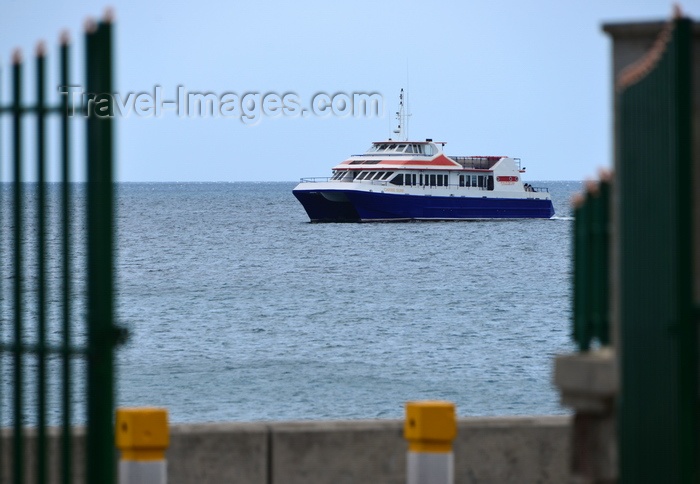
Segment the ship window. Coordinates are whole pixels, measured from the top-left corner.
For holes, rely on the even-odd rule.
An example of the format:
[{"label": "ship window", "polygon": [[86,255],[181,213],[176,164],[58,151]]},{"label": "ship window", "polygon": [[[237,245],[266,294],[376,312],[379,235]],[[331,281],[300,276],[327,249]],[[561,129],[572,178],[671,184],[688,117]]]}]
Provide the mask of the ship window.
[{"label": "ship window", "polygon": [[364,172],[364,171],[360,173],[360,175],[356,178],[359,182],[359,180],[363,180],[368,174],[368,172]]},{"label": "ship window", "polygon": [[378,146],[376,145],[372,145],[367,151],[367,153],[371,153],[377,151]]},{"label": "ship window", "polygon": [[406,148],[405,152],[408,153],[413,153],[413,145],[408,145]]},{"label": "ship window", "polygon": [[404,180],[404,176],[403,174],[399,174],[397,175],[389,182],[395,185],[403,185]]},{"label": "ship window", "polygon": [[465,185],[465,179],[464,175],[459,175],[459,185],[460,187],[464,187]]},{"label": "ship window", "polygon": [[443,175],[437,175],[437,186],[443,186]]},{"label": "ship window", "polygon": [[478,187],[483,188],[484,184],[484,179],[483,175],[479,175],[478,178]]},{"label": "ship window", "polygon": [[416,186],[416,174],[413,174],[412,177],[412,185]]},{"label": "ship window", "polygon": [[435,174],[431,174],[430,177],[430,186],[436,186],[436,176]]},{"label": "ship window", "polygon": [[406,146],[405,144],[399,144],[396,150],[398,152],[403,152],[405,150]]},{"label": "ship window", "polygon": [[397,145],[396,144],[392,144],[388,146],[387,149],[392,151],[396,149]]},{"label": "ship window", "polygon": [[385,172],[382,178],[382,180],[386,180],[387,178],[393,174],[393,172]]},{"label": "ship window", "polygon": [[487,176],[487,190],[493,190],[494,188],[494,184],[493,177],[494,176],[491,175]]},{"label": "ship window", "polygon": [[433,155],[434,153],[434,149],[432,145],[431,145],[425,144],[427,145],[423,145],[423,150],[424,154],[429,155]]},{"label": "ship window", "polygon": [[476,175],[472,175],[471,178],[471,185],[472,187],[476,187],[477,185],[477,177]]},{"label": "ship window", "polygon": [[366,180],[371,180],[375,176],[377,172],[371,172],[367,175]]}]

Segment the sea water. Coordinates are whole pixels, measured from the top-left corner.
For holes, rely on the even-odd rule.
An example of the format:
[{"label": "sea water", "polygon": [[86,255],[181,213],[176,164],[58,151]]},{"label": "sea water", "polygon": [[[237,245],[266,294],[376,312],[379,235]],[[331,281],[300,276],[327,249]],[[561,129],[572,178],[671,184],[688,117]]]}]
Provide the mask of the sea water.
[{"label": "sea water", "polygon": [[130,341],[118,352],[118,402],[122,405],[156,405],[168,407],[173,421],[208,421],[365,418],[400,418],[406,400],[445,399],[456,403],[459,415],[564,414],[552,381],[553,356],[571,350],[571,220],[568,200],[581,183],[547,182],[553,197],[558,217],[552,220],[345,224],[310,224],[302,207],[290,193],[295,183],[124,184],[119,187],[118,319],[131,333]]},{"label": "sea water", "polygon": [[[571,350],[571,212],[567,201],[582,185],[578,182],[534,182],[551,190],[557,214],[552,220],[312,224],[292,194],[293,182],[271,183],[124,183],[117,186],[116,322],[130,331],[128,341],[116,351],[116,399],[119,406],[167,406],[172,422],[380,418],[402,418],[405,401],[420,399],[453,400],[460,416],[565,414],[552,383],[553,356]],[[58,360],[50,364],[50,420],[58,419]],[[81,384],[75,384],[76,420],[83,420]],[[3,421],[9,419],[9,395],[3,396]],[[32,395],[28,392],[27,422],[32,422]],[[74,372],[78,381],[85,366],[76,359]],[[83,308],[76,303],[77,317],[84,317]],[[78,277],[76,293],[85,293]],[[4,364],[3,377],[9,377],[9,366]],[[58,338],[61,332],[55,329],[49,337]]]}]

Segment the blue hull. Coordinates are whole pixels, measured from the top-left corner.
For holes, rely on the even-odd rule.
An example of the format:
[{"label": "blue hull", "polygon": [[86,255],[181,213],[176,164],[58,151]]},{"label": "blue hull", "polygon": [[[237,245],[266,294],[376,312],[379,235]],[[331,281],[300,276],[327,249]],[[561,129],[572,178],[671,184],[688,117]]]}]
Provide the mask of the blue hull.
[{"label": "blue hull", "polygon": [[414,220],[502,219],[527,218],[550,218],[555,214],[551,200],[495,198],[451,197],[377,193],[350,190],[327,192],[325,197],[321,191],[295,190],[293,193],[302,204],[312,222],[347,222],[370,221]]}]

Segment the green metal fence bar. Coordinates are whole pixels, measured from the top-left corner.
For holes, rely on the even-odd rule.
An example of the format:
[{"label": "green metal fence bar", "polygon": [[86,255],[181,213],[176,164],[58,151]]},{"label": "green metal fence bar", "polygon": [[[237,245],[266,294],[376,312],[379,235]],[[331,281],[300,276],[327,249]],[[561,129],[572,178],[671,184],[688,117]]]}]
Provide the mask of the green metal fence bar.
[{"label": "green metal fence bar", "polygon": [[590,282],[589,238],[590,215],[590,208],[586,196],[581,195],[574,200],[574,213],[573,250],[574,254],[573,307],[573,337],[581,351],[588,351],[592,336],[588,323],[589,295]]},{"label": "green metal fence bar", "polygon": [[601,346],[610,345],[609,303],[610,233],[610,199],[611,183],[609,174],[604,173],[601,180],[596,183],[590,182],[586,184],[586,191],[575,198],[574,203],[573,258],[574,262],[573,281],[573,338],[581,351],[588,351],[596,340]]},{"label": "green metal fence bar", "polygon": [[620,483],[696,483],[700,478],[698,456],[698,372],[697,325],[693,318],[692,293],[691,209],[692,203],[691,138],[691,21],[677,18],[663,30],[649,55],[638,66],[620,76],[617,111],[619,116],[616,148],[617,180],[619,191],[619,273],[620,287],[621,383],[619,417]]},{"label": "green metal fence bar", "polygon": [[113,420],[114,416],[113,353],[117,333],[113,323],[113,226],[112,122],[112,44],[111,18],[88,29],[86,37],[86,57],[87,93],[98,93],[91,99],[95,102],[87,107],[87,143],[88,165],[87,200],[88,256],[88,339],[90,349],[88,371],[88,385],[87,476],[89,483],[113,483],[115,471]]},{"label": "green metal fence bar", "polygon": [[680,226],[678,232],[676,259],[677,268],[676,283],[680,290],[678,294],[677,339],[678,351],[674,356],[676,368],[678,369],[678,384],[679,454],[681,482],[700,482],[700,463],[698,459],[700,452],[700,382],[699,347],[700,341],[693,303],[692,240],[693,221],[692,210],[693,203],[692,164],[692,77],[693,73],[692,48],[692,22],[688,18],[675,20],[676,26],[671,46],[677,69],[672,88],[676,95],[676,106],[677,128],[673,133],[678,164],[677,195],[678,210],[677,215]]},{"label": "green metal fence bar", "polygon": [[[15,345],[19,347],[22,343],[23,329],[22,298],[22,241],[23,232],[22,205],[23,199],[22,152],[22,121],[20,109],[22,94],[22,61],[20,51],[15,51],[13,58],[13,105],[15,109],[13,116],[13,158],[14,232],[14,339]],[[14,378],[13,413],[14,423],[13,444],[14,450],[13,459],[14,483],[19,484],[24,484],[24,468],[23,464],[24,444],[22,425],[23,421],[23,354],[18,350],[14,355]]]},{"label": "green metal fence bar", "polygon": [[42,43],[38,45],[36,59],[36,82],[37,90],[36,95],[38,111],[36,117],[37,124],[36,131],[37,142],[36,146],[37,172],[37,253],[37,358],[37,441],[36,452],[37,472],[36,476],[37,484],[42,484],[46,482],[47,475],[46,466],[46,425],[47,379],[45,346],[46,346],[46,223],[46,188],[45,157],[46,127],[44,110],[45,106],[45,49]]},{"label": "green metal fence bar", "polygon": [[603,172],[594,199],[593,234],[593,248],[595,252],[594,258],[599,262],[594,266],[593,284],[594,298],[592,320],[593,330],[601,345],[609,345],[611,341],[610,317],[609,312],[610,304],[609,283],[610,261],[610,204],[611,182],[609,174]]},{"label": "green metal fence bar", "polygon": [[[71,252],[70,248],[71,238],[70,223],[71,225],[70,208],[71,195],[70,188],[70,126],[68,112],[68,101],[67,96],[63,96],[61,104],[62,109],[60,142],[61,150],[62,212],[62,300],[63,304],[62,319],[62,340],[63,346],[66,350],[62,360],[62,427],[61,480],[62,484],[70,484],[72,472],[71,451],[71,433],[72,417],[70,399],[72,386],[71,367],[71,359],[68,355],[68,349],[72,346],[71,329]],[[69,86],[69,35],[65,33],[61,35],[60,50],[60,79],[63,86]]]}]

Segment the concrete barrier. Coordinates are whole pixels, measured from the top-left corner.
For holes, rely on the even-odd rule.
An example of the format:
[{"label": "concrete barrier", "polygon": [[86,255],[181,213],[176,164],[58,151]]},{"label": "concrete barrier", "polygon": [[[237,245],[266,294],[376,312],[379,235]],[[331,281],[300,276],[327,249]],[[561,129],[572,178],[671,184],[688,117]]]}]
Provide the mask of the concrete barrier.
[{"label": "concrete barrier", "polygon": [[[323,421],[199,424],[178,424],[170,426],[170,445],[166,454],[169,484],[367,484],[406,484],[406,443],[403,437],[403,420],[354,420],[350,421]],[[500,484],[563,483],[569,482],[570,416],[547,416],[541,417],[458,418],[458,434],[454,442],[455,484],[486,483]],[[74,438],[76,454],[74,469],[77,483],[83,483],[83,468],[84,430],[78,429]],[[50,460],[56,463],[59,450],[57,429],[50,429]],[[7,465],[11,444],[11,429],[3,429],[3,464]],[[33,449],[36,434],[30,430],[27,434],[27,449]],[[8,476],[11,470],[2,468],[2,477]],[[30,454],[28,468],[34,460]]]}]

